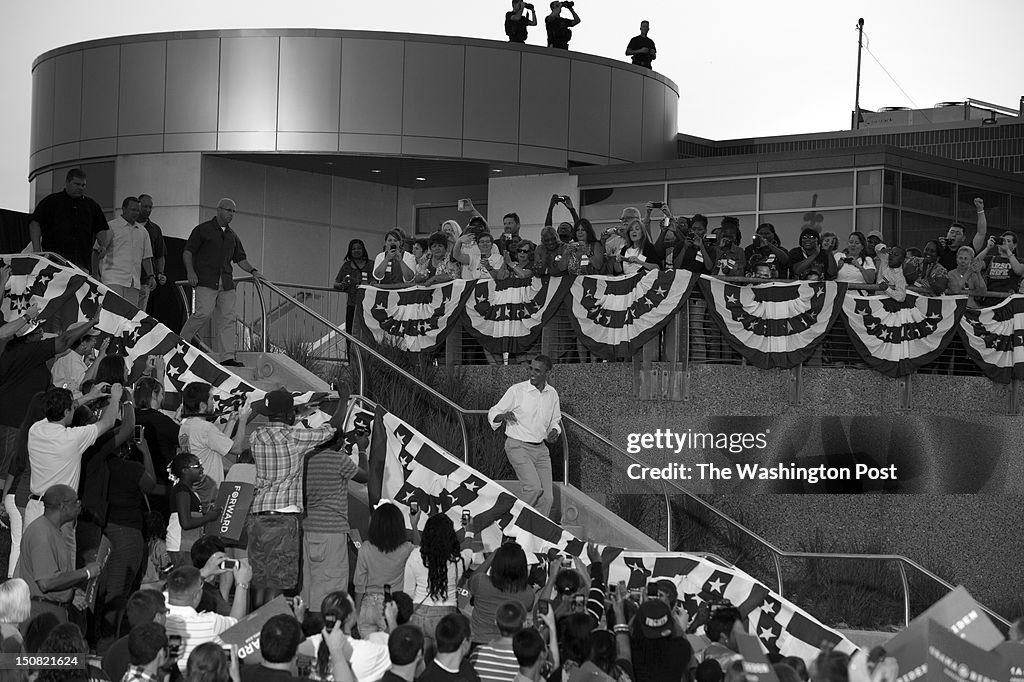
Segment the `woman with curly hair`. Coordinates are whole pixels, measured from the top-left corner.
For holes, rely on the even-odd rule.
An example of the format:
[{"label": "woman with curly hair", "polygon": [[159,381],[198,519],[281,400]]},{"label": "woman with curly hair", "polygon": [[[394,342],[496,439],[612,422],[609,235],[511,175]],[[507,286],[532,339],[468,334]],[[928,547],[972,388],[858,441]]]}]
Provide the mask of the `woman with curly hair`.
[{"label": "woman with curly hair", "polygon": [[358,613],[358,629],[361,637],[366,638],[372,633],[385,630],[384,611],[384,590],[387,585],[392,592],[398,592],[403,586],[405,565],[414,547],[406,538],[405,519],[398,507],[390,502],[383,502],[371,513],[366,538],[358,552],[353,579],[356,609]]},{"label": "woman with curly hair", "polygon": [[184,679],[188,682],[239,682],[240,678],[238,668],[232,662],[219,645],[212,642],[207,642],[196,647],[189,656]]},{"label": "woman with curly hair", "polygon": [[445,615],[457,612],[456,590],[459,579],[471,562],[472,549],[461,550],[452,520],[445,514],[441,513],[430,517],[425,524],[419,551],[412,551],[405,566],[404,591],[410,595],[416,607],[410,622],[421,628],[427,641],[432,643],[436,626]]}]

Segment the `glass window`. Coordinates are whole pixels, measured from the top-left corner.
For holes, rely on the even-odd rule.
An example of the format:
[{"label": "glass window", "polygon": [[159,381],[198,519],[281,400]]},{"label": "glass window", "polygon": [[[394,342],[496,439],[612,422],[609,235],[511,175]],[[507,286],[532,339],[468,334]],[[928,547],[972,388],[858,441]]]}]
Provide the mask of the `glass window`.
[{"label": "glass window", "polygon": [[675,214],[691,216],[697,213],[707,214],[733,214],[756,210],[756,178],[747,179],[710,181],[668,185],[670,207]]},{"label": "glass window", "polygon": [[[615,222],[619,222],[623,209],[627,207],[634,207],[640,210],[642,216],[645,211],[645,206],[648,201],[662,201],[664,197],[664,185],[651,185],[645,186],[589,189],[580,189],[580,215],[597,224]],[[677,211],[673,205],[673,212]]]},{"label": "glass window", "polygon": [[862,232],[865,236],[870,232],[876,230],[882,231],[882,209],[878,208],[863,208],[856,211],[856,230]]},{"label": "glass window", "polygon": [[932,213],[941,214],[947,218],[947,223],[951,221],[954,214],[954,185],[950,182],[903,173],[902,178],[902,192],[903,208]]},{"label": "glass window", "polygon": [[823,174],[774,177],[762,177],[761,182],[761,210],[772,210],[853,205],[853,196],[854,180],[852,172]]},{"label": "glass window", "polygon": [[1021,229],[1024,225],[1024,196],[1013,195],[1009,215],[1009,223],[1016,229]]},{"label": "glass window", "polygon": [[880,203],[882,193],[881,189],[882,175],[882,170],[871,170],[867,171],[858,171],[857,176],[857,204],[873,204]]},{"label": "glass window", "polygon": [[901,215],[900,233],[898,242],[901,246],[922,248],[928,240],[944,238],[947,232],[950,222],[948,218],[903,211]]},{"label": "glass window", "polygon": [[891,170],[885,170],[883,176],[883,188],[882,199],[883,203],[894,205],[899,205],[899,174]]},{"label": "glass window", "polygon": [[[807,227],[820,227],[822,232],[833,232],[837,234],[840,243],[844,243],[853,229],[853,211],[849,209],[838,210],[788,213],[760,214],[760,222],[773,224],[779,237],[782,247],[788,250],[798,246],[800,232]],[[745,236],[744,243],[750,242],[750,238]]]},{"label": "glass window", "polygon": [[959,222],[971,225],[977,225],[977,211],[973,201],[976,196],[984,200],[986,219],[990,227],[1005,228],[1007,224],[1007,220],[1009,209],[1009,196],[1005,194],[973,188],[968,186],[960,185],[958,189],[957,200],[957,218]]},{"label": "glass window", "polygon": [[[415,232],[416,236],[426,236],[440,229],[441,223],[447,220],[455,220],[464,230],[472,214],[458,211],[457,204],[453,203],[449,205],[416,206],[416,227]],[[474,206],[483,215],[487,216],[487,202],[474,202]],[[492,232],[498,233],[501,227],[499,223],[497,232],[492,225]]]}]

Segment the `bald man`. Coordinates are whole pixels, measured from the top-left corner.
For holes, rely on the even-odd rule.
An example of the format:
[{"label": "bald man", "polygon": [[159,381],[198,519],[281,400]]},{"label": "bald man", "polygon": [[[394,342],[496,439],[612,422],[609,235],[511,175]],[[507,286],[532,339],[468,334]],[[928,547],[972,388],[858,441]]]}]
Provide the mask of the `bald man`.
[{"label": "bald man", "polygon": [[248,262],[240,238],[230,227],[236,211],[236,203],[228,198],[220,199],[215,217],[194,228],[184,248],[183,259],[188,281],[196,293],[193,313],[181,330],[181,338],[190,342],[196,333],[203,331],[208,323],[212,323],[211,346],[217,360],[226,366],[243,366],[234,357],[236,343],[235,334],[235,289],[231,264],[236,263],[245,271],[255,276],[258,271]]},{"label": "bald man", "polygon": [[82,587],[88,580],[99,575],[100,567],[95,561],[76,571],[74,556],[62,533],[62,527],[76,520],[81,510],[81,503],[75,490],[67,485],[58,484],[48,488],[42,496],[44,514],[27,526],[22,537],[21,554],[16,575],[28,583],[31,596],[31,617],[47,612],[55,614],[60,622],[68,622],[68,608],[72,603],[77,587]]}]

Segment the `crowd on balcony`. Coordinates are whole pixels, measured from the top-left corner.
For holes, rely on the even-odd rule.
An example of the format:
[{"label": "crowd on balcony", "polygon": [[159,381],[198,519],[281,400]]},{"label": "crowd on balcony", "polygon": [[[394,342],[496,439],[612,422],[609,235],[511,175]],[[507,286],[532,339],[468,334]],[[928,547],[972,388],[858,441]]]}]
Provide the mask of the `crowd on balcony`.
[{"label": "crowd on balcony", "polygon": [[[515,212],[504,215],[502,233],[495,239],[483,216],[476,212],[464,228],[451,219],[426,239],[411,240],[400,227],[387,232],[383,250],[371,262],[363,240],[353,240],[333,286],[353,296],[359,284],[435,284],[459,278],[499,280],[537,276],[618,275],[653,269],[683,269],[702,274],[770,280],[834,280],[867,287],[902,301],[908,290],[925,295],[968,294],[974,307],[992,301],[987,292],[1020,293],[1024,266],[1018,258],[1016,234],[1011,230],[989,235],[983,200],[975,199],[978,229],[968,243],[963,225],[953,222],[945,235],[918,245],[886,244],[880,230],[842,235],[824,231],[813,221],[801,231],[796,246],[783,245],[773,224],[764,222],[755,228],[750,243],[745,245],[739,219],[725,215],[713,229],[704,215],[674,216],[668,203],[648,202],[644,211],[629,206],[623,210],[619,224],[604,229],[599,236],[590,220],[580,217],[569,196],[552,195],[539,245],[520,236],[520,219]],[[572,218],[554,225],[552,215],[561,206]],[[468,199],[463,210],[475,211]],[[351,308],[346,325],[351,329]],[[651,225],[659,226],[654,237]]]}]

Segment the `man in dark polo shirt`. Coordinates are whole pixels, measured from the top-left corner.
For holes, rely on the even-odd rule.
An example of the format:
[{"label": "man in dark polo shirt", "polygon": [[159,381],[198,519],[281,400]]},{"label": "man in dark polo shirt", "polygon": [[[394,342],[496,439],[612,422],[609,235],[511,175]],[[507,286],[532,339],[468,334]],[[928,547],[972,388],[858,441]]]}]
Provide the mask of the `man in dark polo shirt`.
[{"label": "man in dark polo shirt", "polygon": [[256,275],[257,271],[248,261],[240,239],[230,226],[236,210],[236,203],[228,197],[220,200],[215,218],[194,228],[184,248],[183,259],[188,281],[195,291],[195,305],[193,313],[183,326],[180,336],[188,342],[212,319],[211,346],[221,364],[227,366],[242,366],[233,356],[235,349],[235,289],[233,278],[232,263],[236,263],[249,274]]},{"label": "man in dark polo shirt", "polygon": [[86,175],[81,169],[73,168],[67,172],[65,187],[62,191],[51,194],[40,201],[30,219],[29,228],[34,252],[48,251],[57,253],[87,272],[90,271],[92,247],[97,233],[108,229],[106,218],[98,203],[85,195]]},{"label": "man in dark polo shirt", "polygon": [[650,69],[652,68],[652,62],[656,57],[656,50],[655,43],[648,37],[649,27],[649,21],[643,20],[640,26],[640,35],[633,37],[629,42],[626,49],[625,54],[632,57],[632,64]]},{"label": "man in dark polo shirt", "polygon": [[145,228],[149,235],[152,249],[152,262],[153,272],[156,278],[156,286],[144,286],[141,291],[139,309],[146,312],[150,295],[156,287],[166,284],[165,267],[166,244],[160,226],[150,219],[153,208],[153,198],[147,194],[139,194],[140,210],[136,224]]},{"label": "man in dark polo shirt", "polygon": [[82,508],[75,489],[65,485],[53,485],[43,495],[44,514],[26,527],[22,539],[22,551],[16,575],[28,583],[31,596],[31,618],[46,612],[55,614],[60,622],[67,622],[69,615],[68,609],[78,588],[83,587],[87,581],[99,575],[101,566],[95,562],[89,563],[84,568],[76,570],[74,555],[62,535],[61,527],[76,520]]}]

